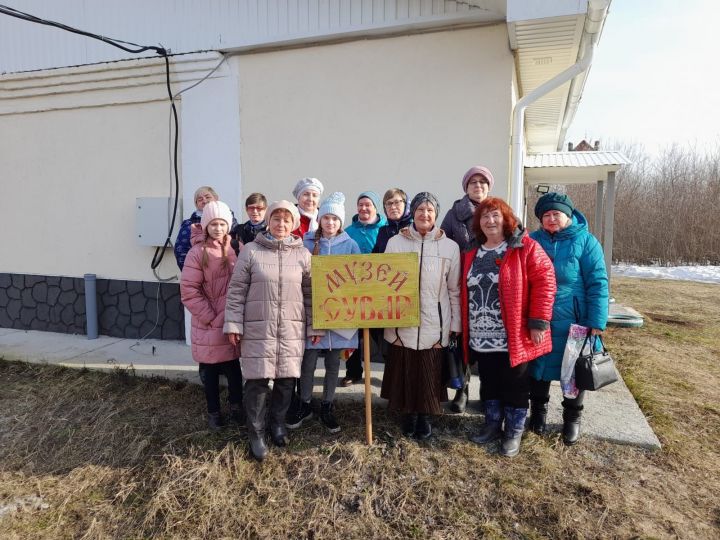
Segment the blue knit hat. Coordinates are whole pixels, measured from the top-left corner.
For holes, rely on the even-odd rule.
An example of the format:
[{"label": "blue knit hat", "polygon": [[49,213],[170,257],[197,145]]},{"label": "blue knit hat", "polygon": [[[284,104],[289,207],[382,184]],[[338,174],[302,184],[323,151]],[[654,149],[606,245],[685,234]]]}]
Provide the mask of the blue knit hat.
[{"label": "blue knit hat", "polygon": [[557,210],[565,213],[568,217],[572,217],[574,206],[572,201],[568,195],[554,192],[550,192],[542,196],[536,203],[534,212],[537,218],[541,220],[544,213],[550,210]]},{"label": "blue knit hat", "polygon": [[378,212],[382,209],[381,200],[378,194],[373,191],[363,191],[357,198],[358,203],[361,198],[369,198],[372,202]]},{"label": "blue knit hat", "polygon": [[337,216],[341,222],[341,227],[345,221],[345,210],[344,206],[345,198],[344,194],[340,192],[333,192],[323,201],[319,208],[317,217],[318,223],[322,217],[327,214],[331,214]]}]

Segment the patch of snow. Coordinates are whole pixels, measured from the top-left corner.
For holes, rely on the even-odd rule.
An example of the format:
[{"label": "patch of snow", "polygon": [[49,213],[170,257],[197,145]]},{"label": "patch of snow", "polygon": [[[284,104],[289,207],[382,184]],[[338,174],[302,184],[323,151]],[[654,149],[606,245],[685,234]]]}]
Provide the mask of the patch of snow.
[{"label": "patch of snow", "polygon": [[42,498],[34,495],[28,495],[30,496],[18,497],[11,501],[0,504],[0,517],[16,512],[24,511],[43,510],[49,508],[49,504],[45,503]]},{"label": "patch of snow", "polygon": [[617,276],[648,278],[693,281],[697,282],[714,283],[720,284],[720,266],[676,266],[672,267],[652,266],[640,266],[621,263],[622,264],[612,266],[612,275]]}]

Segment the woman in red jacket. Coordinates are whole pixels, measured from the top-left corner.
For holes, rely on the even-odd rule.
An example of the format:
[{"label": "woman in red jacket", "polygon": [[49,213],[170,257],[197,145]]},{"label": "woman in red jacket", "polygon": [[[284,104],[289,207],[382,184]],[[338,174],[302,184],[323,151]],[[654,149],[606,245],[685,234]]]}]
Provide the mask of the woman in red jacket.
[{"label": "woman in red jacket", "polygon": [[463,254],[461,281],[461,296],[464,357],[477,362],[481,383],[481,397],[485,414],[485,422],[478,434],[470,439],[479,444],[491,442],[503,435],[501,454],[510,457],[518,455],[529,403],[530,377],[528,362],[550,351],[552,347],[549,331],[556,286],[552,263],[538,243],[527,236],[508,204],[499,198],[488,197],[479,204],[472,221],[478,247]]}]

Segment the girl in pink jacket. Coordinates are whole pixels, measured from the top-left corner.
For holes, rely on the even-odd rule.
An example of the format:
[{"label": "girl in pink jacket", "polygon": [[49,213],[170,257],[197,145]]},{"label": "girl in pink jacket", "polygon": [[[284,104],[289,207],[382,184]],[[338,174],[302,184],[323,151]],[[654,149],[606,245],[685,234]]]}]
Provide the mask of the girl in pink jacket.
[{"label": "girl in pink jacket", "polygon": [[230,245],[229,231],[232,221],[232,213],[225,203],[213,200],[204,207],[201,222],[202,234],[187,254],[181,276],[180,290],[182,302],[192,315],[191,326],[191,339],[193,359],[200,364],[200,372],[206,395],[209,429],[218,430],[225,424],[220,412],[219,383],[220,373],[227,377],[231,420],[242,423],[242,378],[239,360],[239,349],[229,342],[223,331],[225,307],[228,286],[236,261],[236,255]]}]

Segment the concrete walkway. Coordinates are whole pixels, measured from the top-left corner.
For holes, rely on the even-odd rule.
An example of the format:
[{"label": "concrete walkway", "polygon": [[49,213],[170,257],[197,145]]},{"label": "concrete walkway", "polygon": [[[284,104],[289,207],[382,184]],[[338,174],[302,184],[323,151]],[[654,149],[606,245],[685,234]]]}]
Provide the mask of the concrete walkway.
[{"label": "concrete walkway", "polygon": [[[192,360],[190,348],[183,342],[177,341],[145,340],[141,341],[101,336],[95,340],[88,340],[85,336],[35,331],[26,331],[0,328],[0,359],[52,364],[70,367],[106,370],[133,368],[138,375],[155,375],[171,378],[181,378],[200,384],[196,362]],[[583,435],[618,443],[634,445],[650,449],[659,449],[661,445],[625,384],[621,380],[597,392],[589,392],[585,400],[585,413],[583,417]],[[559,384],[554,383],[551,392],[550,412],[548,418],[549,429],[559,430],[562,425]],[[383,372],[383,364],[371,364],[373,401],[379,404],[387,403],[379,395]],[[479,382],[477,376],[473,376],[470,390],[471,402],[464,416],[472,417],[479,415],[478,406]],[[337,399],[363,401],[363,385],[355,385],[348,388],[338,388]],[[320,359],[316,373],[316,393],[320,393],[324,373]],[[341,376],[345,369],[341,365]],[[450,391],[451,398],[455,391]]]}]

